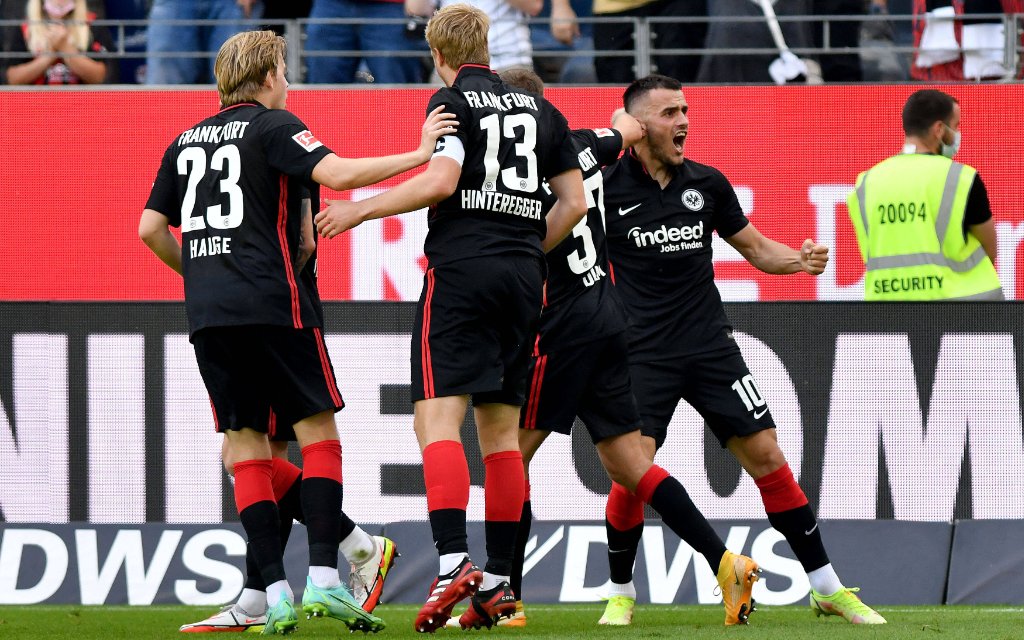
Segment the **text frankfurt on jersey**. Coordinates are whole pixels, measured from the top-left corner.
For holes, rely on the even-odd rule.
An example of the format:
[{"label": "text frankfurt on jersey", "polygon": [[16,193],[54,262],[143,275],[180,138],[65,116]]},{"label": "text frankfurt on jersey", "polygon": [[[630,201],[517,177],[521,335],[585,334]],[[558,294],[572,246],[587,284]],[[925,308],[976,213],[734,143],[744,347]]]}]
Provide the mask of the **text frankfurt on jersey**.
[{"label": "text frankfurt on jersey", "polygon": [[461,203],[462,209],[480,209],[519,216],[533,220],[542,220],[542,201],[537,199],[522,197],[494,191],[468,190],[461,190]]},{"label": "text frankfurt on jersey", "polygon": [[193,128],[185,131],[179,136],[178,142],[179,146],[197,143],[212,143],[216,144],[223,141],[241,138],[244,134],[245,129],[249,126],[249,122],[234,121],[220,126],[205,126]]},{"label": "text frankfurt on jersey", "polygon": [[516,107],[532,109],[539,112],[538,106],[533,96],[512,92],[501,94],[497,94],[490,92],[464,91],[463,93],[470,107],[475,108],[492,108],[504,112]]},{"label": "text frankfurt on jersey", "polygon": [[627,232],[627,236],[635,242],[637,247],[646,247],[650,245],[660,246],[662,252],[677,251],[703,248],[704,244],[702,239],[704,235],[703,221],[699,221],[696,225],[691,226],[671,227],[664,225],[653,231],[642,231],[640,227],[633,227]]}]

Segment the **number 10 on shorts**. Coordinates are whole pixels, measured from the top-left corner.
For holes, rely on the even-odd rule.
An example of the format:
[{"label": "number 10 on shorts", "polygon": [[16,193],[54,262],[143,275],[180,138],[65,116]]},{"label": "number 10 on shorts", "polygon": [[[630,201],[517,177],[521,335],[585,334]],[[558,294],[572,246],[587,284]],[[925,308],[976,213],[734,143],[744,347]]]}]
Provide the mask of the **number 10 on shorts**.
[{"label": "number 10 on shorts", "polygon": [[731,387],[739,396],[748,411],[765,406],[766,402],[760,393],[753,378],[752,374],[748,374],[741,379],[734,382]]}]

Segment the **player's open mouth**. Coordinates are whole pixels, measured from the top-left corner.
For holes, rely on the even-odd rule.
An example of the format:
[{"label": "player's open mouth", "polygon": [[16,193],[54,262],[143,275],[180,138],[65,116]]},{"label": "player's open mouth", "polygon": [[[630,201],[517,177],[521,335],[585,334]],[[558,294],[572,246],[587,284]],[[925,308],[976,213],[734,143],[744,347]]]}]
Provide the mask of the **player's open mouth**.
[{"label": "player's open mouth", "polygon": [[676,148],[677,152],[682,152],[686,137],[686,132],[679,132],[674,135],[673,139],[673,143]]}]

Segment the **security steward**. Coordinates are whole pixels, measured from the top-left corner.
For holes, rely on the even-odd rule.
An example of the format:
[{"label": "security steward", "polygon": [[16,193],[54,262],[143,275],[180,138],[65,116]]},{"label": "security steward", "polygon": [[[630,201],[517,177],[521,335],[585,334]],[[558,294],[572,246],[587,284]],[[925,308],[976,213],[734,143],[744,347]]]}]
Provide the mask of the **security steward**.
[{"label": "security steward", "polygon": [[994,263],[996,256],[996,232],[985,186],[974,168],[952,160],[960,145],[960,107],[955,98],[941,91],[928,89],[914,92],[903,106],[902,119],[906,139],[902,154],[888,158],[858,176],[855,190],[848,196],[848,208],[865,266],[865,299],[871,301],[1004,300]]}]

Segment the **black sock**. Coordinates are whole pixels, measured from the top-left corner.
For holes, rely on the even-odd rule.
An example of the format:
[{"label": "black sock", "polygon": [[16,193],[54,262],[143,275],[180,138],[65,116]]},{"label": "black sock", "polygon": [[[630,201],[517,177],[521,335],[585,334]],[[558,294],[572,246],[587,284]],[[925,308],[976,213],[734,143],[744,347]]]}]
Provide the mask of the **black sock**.
[{"label": "black sock", "polygon": [[770,524],[784,536],[804,569],[808,573],[829,564],[830,560],[824,547],[816,518],[809,504],[785,511],[767,514]]},{"label": "black sock", "polygon": [[276,503],[270,500],[264,500],[250,505],[242,510],[239,515],[248,539],[247,554],[252,553],[255,566],[262,578],[265,586],[285,579],[282,548],[279,536],[279,516]]},{"label": "black sock", "polygon": [[338,567],[338,550],[341,520],[342,486],[340,482],[322,477],[304,478],[301,484],[301,507],[305,516],[309,546],[309,564],[313,566]]},{"label": "black sock", "polygon": [[485,529],[486,547],[488,559],[483,571],[496,575],[507,576],[511,574],[515,549],[516,536],[519,526],[519,521],[485,521]]},{"label": "black sock", "polygon": [[726,550],[724,543],[692,501],[685,489],[674,477],[669,476],[660,482],[651,497],[650,505],[661,515],[665,524],[696,551],[704,556],[714,572],[717,573],[722,558]]},{"label": "black sock", "polygon": [[[251,545],[247,541],[246,558],[246,579],[244,588],[265,592],[266,587],[258,565]],[[284,545],[282,542],[282,550]]]},{"label": "black sock", "polygon": [[608,540],[608,553],[610,576],[613,583],[620,584],[625,584],[632,581],[633,569],[643,530],[643,523],[625,531],[616,530],[606,519],[606,529]]},{"label": "black sock", "polygon": [[517,600],[523,600],[522,591],[523,566],[525,559],[525,550],[530,536],[532,525],[532,509],[530,500],[524,501],[523,509],[516,538],[515,550],[510,581],[510,586]]},{"label": "black sock", "polygon": [[439,555],[443,555],[455,553],[464,553],[468,555],[468,547],[466,529],[466,511],[461,509],[438,509],[428,513],[434,542]]}]

